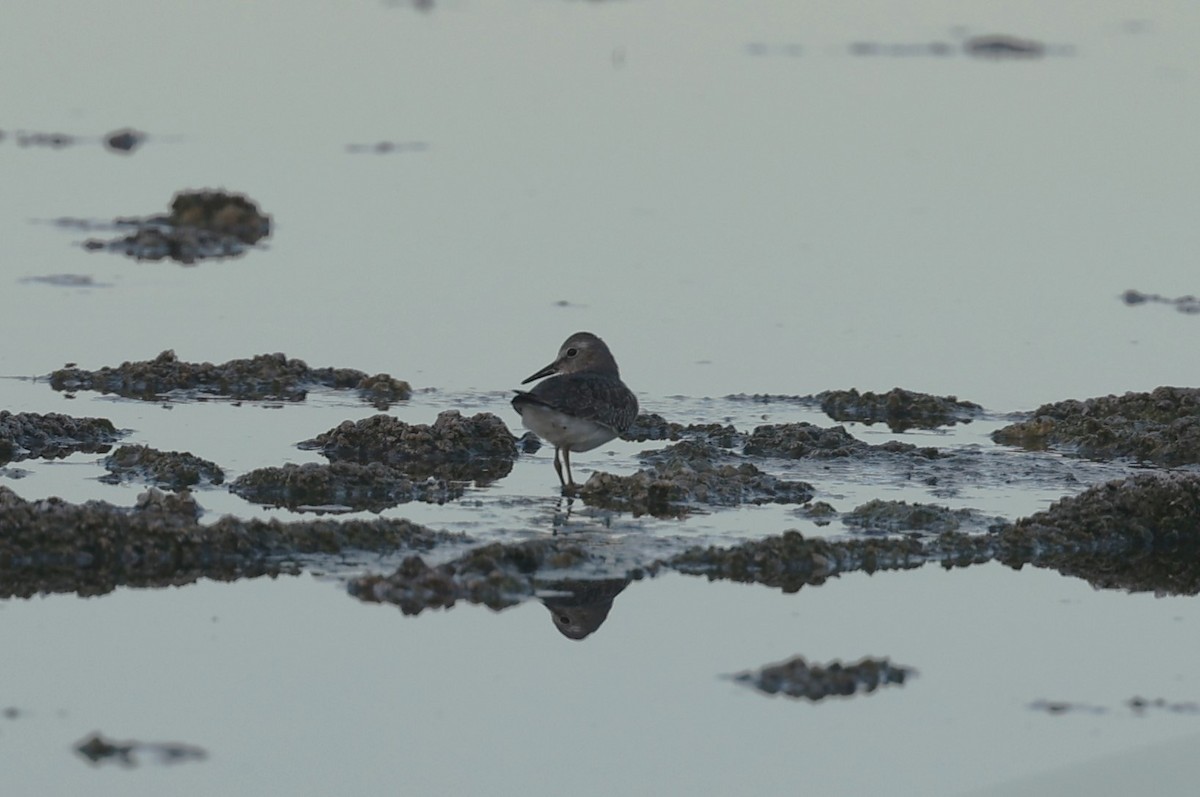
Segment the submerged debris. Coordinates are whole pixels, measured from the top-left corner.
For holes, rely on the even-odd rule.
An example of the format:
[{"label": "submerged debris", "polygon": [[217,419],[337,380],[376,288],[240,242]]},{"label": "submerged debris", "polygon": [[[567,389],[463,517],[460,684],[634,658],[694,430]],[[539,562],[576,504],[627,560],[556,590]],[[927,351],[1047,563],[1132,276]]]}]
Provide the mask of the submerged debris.
[{"label": "submerged debris", "polygon": [[429,608],[450,608],[459,600],[485,605],[496,610],[517,604],[534,595],[538,588],[535,576],[539,570],[573,568],[591,560],[592,555],[580,544],[555,537],[529,540],[508,545],[494,543],[473,549],[455,560],[433,567],[427,564],[418,556],[409,556],[391,576],[368,575],[353,579],[349,582],[349,592],[363,601],[396,604],[405,614],[416,615]]},{"label": "submerged debris", "polygon": [[271,234],[271,217],[260,211],[257,205],[245,195],[218,190],[203,189],[179,191],[173,198],[169,214],[137,218],[119,218],[114,223],[119,229],[132,227],[133,231],[122,237],[107,241],[90,239],[83,244],[88,251],[105,250],[120,253],[141,260],[155,260],[170,259],[186,265],[194,265],[198,260],[241,256]]},{"label": "submerged debris", "polygon": [[681,517],[696,509],[696,505],[735,506],[747,503],[804,503],[812,499],[813,489],[808,483],[782,480],[765,473],[736,455],[705,442],[684,441],[660,450],[642,454],[641,458],[654,466],[627,477],[601,472],[594,473],[580,489],[580,495],[588,505],[620,511],[632,511],[635,516],[645,514],[661,517]]},{"label": "submerged debris", "polygon": [[1156,303],[1174,306],[1177,311],[1187,314],[1200,314],[1200,298],[1190,295],[1173,298],[1167,297],[1157,294],[1148,294],[1131,289],[1124,292],[1121,298],[1127,305],[1134,306],[1149,303]]},{"label": "submerged debris", "polygon": [[973,56],[996,59],[1012,58],[1017,59],[1029,59],[1043,57],[1046,53],[1046,46],[1039,41],[1024,39],[1009,35],[999,34],[974,36],[963,43],[964,52]]},{"label": "submerged debris", "polygon": [[210,485],[220,485],[224,480],[224,474],[221,468],[214,463],[186,452],[164,452],[142,445],[124,445],[105,458],[104,465],[110,473],[99,480],[114,484],[123,481],[138,481],[177,491],[205,482]]},{"label": "submerged debris", "polygon": [[480,413],[468,418],[453,410],[441,412],[432,425],[408,424],[389,415],[378,415],[357,421],[345,421],[339,426],[300,444],[302,448],[319,451],[332,461],[346,461],[366,464],[377,462],[398,470],[412,478],[432,478],[489,483],[509,474],[517,454],[517,441],[500,418],[491,413]]},{"label": "submerged debris", "polygon": [[809,665],[802,656],[798,656],[786,661],[766,666],[756,671],[745,671],[732,676],[733,680],[768,694],[782,694],[796,698],[804,698],[814,702],[833,696],[847,697],[860,693],[871,693],[881,686],[890,684],[903,685],[907,678],[916,673],[912,668],[891,664],[888,659],[864,658],[848,665],[837,661],[824,665]]},{"label": "submerged debris", "polygon": [[460,497],[464,492],[463,484],[434,479],[413,480],[400,471],[377,461],[365,464],[349,461],[337,461],[330,464],[307,463],[300,465],[289,463],[283,466],[258,469],[236,478],[229,487],[232,492],[252,502],[301,510],[363,510],[375,512],[409,501],[418,501],[441,504]]},{"label": "submerged debris", "polygon": [[77,418],[57,413],[40,414],[34,413],[13,413],[0,409],[0,463],[37,457],[62,458],[76,452],[99,453],[107,452],[115,441],[125,434],[115,429],[111,422],[103,418]]},{"label": "submerged debris", "polygon": [[869,425],[878,422],[886,423],[893,432],[902,432],[911,428],[929,429],[959,423],[968,423],[982,411],[981,405],[959,400],[954,396],[943,397],[909,391],[897,387],[883,394],[867,392],[861,394],[855,389],[823,392],[817,395],[822,410],[834,420],[839,422],[858,421]]},{"label": "submerged debris", "polygon": [[995,442],[1035,450],[1054,446],[1093,460],[1125,457],[1167,466],[1200,463],[1200,388],[1159,387],[1149,393],[1127,393],[1122,396],[1105,396],[1084,401],[1070,400],[1044,405],[1035,410],[1031,418],[999,429],[991,435]]},{"label": "submerged debris", "polygon": [[224,517],[212,524],[197,523],[201,510],[189,493],[163,493],[153,487],[139,496],[136,505],[130,509],[95,500],[76,505],[56,498],[27,502],[5,487],[0,487],[0,591],[0,597],[27,596],[41,592],[76,592],[82,595],[101,594],[121,585],[152,586],[187,583],[201,577],[231,579],[276,572],[304,556],[362,550],[385,552],[428,550],[440,543],[464,541],[464,535],[437,532],[403,519],[278,522]]},{"label": "submerged debris", "polygon": [[105,366],[95,372],[68,366],[49,375],[50,387],[59,391],[93,390],[143,400],[160,401],[175,393],[249,400],[303,401],[312,387],[355,389],[368,401],[376,405],[409,398],[412,393],[408,383],[393,379],[385,374],[369,377],[364,372],[346,368],[310,368],[303,360],[287,358],[283,353],[257,355],[250,359],[232,360],[219,365],[206,362],[197,364],[179,360],[173,350],[166,350],[150,361],[126,362],[115,368]]},{"label": "submerged debris", "polygon": [[92,734],[75,745],[75,751],[94,765],[110,761],[129,767],[137,766],[139,762],[137,758],[139,754],[154,757],[159,764],[173,764],[188,761],[200,761],[207,758],[207,751],[197,746],[178,743],[149,743],[133,741],[123,741],[119,742],[107,739],[97,732]]},{"label": "submerged debris", "polygon": [[132,128],[124,128],[107,134],[104,138],[104,144],[111,151],[129,155],[146,140],[146,134]]}]

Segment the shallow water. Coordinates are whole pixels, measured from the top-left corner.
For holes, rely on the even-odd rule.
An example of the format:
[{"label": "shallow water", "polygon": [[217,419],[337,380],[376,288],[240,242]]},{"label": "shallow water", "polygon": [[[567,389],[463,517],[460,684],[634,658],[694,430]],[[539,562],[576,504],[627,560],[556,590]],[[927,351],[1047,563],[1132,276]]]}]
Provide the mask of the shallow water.
[{"label": "shallow water", "polygon": [[[988,440],[1007,414],[1054,400],[1195,382],[1197,319],[1161,305],[1123,306],[1126,288],[1172,297],[1193,293],[1196,205],[1200,11],[1186,3],[1009,4],[984,11],[938,0],[854,9],[778,2],[441,2],[425,13],[403,3],[124,3],[119,11],[19,0],[6,4],[1,34],[0,335],[0,409],[107,416],[136,442],[216,460],[232,477],[261,466],[321,460],[293,444],[374,409],[343,395],[316,391],[302,404],[202,402],[142,403],[82,393],[72,400],[31,379],[71,361],[90,369],[176,350],[181,359],[218,362],[268,351],[408,379],[418,393],[389,412],[425,424],[445,409],[494,412],[516,427],[506,392],[548,360],[567,333],[588,328],[606,338],[645,409],[682,423],[831,423],[808,406],[727,401],[726,394],[907,387],[981,402],[990,414],[947,431],[903,434],[849,424],[855,436],[976,452],[972,471],[951,491],[884,465],[771,462],[771,474],[806,481],[841,512],[874,498],[934,502],[1014,519],[1129,468],[1003,451]],[[1130,697],[1198,702],[1195,598],[1107,593],[1048,571],[988,566],[845,575],[796,594],[668,574],[627,586],[601,629],[580,644],[563,639],[536,600],[499,613],[470,605],[414,617],[347,597],[340,577],[394,562],[347,559],[303,576],[0,602],[0,709],[0,763],[8,793],[541,793],[865,793],[960,794],[1054,771],[1125,761],[1200,733],[1196,712],[1129,709]],[[559,498],[545,448],[497,483],[444,506],[404,504],[385,513],[495,541],[560,532],[611,545],[617,565],[694,543],[727,543],[798,528],[808,535],[846,534],[779,505],[716,510],[675,522],[600,511]],[[176,190],[209,186],[247,192],[276,222],[267,246],[238,259],[184,267],[83,251],[88,232],[50,222],[162,213]],[[920,671],[904,686],[818,704],[760,695],[721,676],[799,655],[817,663],[879,655]],[[0,482],[25,497],[132,504],[141,487],[103,485],[97,455],[10,464]],[[70,748],[94,729],[111,738],[195,743],[210,754],[203,762],[91,767]],[[995,62],[961,54],[964,37],[999,32],[1046,42],[1044,58]],[[576,458],[577,474],[635,471],[637,453],[663,444],[617,442]],[[1156,794],[1191,793],[1195,757],[1173,752],[1156,764]],[[217,489],[197,492],[206,516],[287,517]],[[129,125],[150,135],[131,156],[106,152],[98,137]],[[80,135],[68,148],[17,146],[19,130]],[[382,140],[402,144],[387,155],[347,151]],[[1060,716],[1029,707],[1039,699],[1076,705]]]}]

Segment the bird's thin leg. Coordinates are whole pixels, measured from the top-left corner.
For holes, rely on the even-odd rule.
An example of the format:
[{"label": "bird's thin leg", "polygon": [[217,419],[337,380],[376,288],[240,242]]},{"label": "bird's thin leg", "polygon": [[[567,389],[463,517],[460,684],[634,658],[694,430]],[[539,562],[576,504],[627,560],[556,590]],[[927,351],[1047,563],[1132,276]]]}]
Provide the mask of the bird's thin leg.
[{"label": "bird's thin leg", "polygon": [[554,465],[557,474],[560,480],[560,484],[565,487],[566,483],[563,477],[562,466],[559,459],[559,450],[556,446],[555,450]]},{"label": "bird's thin leg", "polygon": [[563,455],[567,476],[567,484],[573,488],[577,486],[573,479],[570,468],[569,457],[569,449],[563,448]]}]

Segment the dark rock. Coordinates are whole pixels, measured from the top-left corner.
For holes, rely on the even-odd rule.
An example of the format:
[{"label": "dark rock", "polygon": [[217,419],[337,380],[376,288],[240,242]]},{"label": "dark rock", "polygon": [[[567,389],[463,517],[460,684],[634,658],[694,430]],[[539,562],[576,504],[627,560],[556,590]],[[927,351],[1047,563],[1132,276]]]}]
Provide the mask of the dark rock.
[{"label": "dark rock", "polygon": [[1035,450],[1054,447],[1091,459],[1109,459],[1123,457],[1169,466],[1200,463],[1200,388],[1160,387],[1149,393],[1127,393],[1122,396],[1108,396],[1081,401],[1071,400],[1040,406],[1029,419],[999,429],[992,435],[994,442]]}]

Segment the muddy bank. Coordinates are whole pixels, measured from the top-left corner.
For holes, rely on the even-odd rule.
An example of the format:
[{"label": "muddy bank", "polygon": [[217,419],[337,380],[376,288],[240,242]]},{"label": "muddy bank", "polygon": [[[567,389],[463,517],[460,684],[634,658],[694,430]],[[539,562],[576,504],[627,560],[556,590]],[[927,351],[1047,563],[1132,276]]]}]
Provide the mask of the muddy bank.
[{"label": "muddy bank", "polygon": [[[130,229],[128,233],[118,238],[107,240],[92,238],[83,243],[87,251],[107,251],[126,255],[141,261],[169,259],[185,265],[192,265],[202,260],[240,257],[271,234],[271,217],[260,211],[256,203],[244,195],[220,190],[182,190],[174,195],[168,214],[116,219],[112,225],[118,229]],[[124,143],[126,138],[118,138],[117,143]]]},{"label": "muddy bank", "polygon": [[960,400],[953,396],[938,396],[910,391],[898,387],[880,395],[869,391],[861,394],[856,389],[821,392],[815,396],[824,412],[832,419],[839,422],[884,423],[894,432],[902,432],[912,428],[929,429],[960,423],[968,423],[982,413],[982,407],[974,403]]},{"label": "muddy bank", "polygon": [[364,464],[348,461],[338,461],[327,465],[313,463],[256,469],[237,478],[230,485],[230,491],[251,502],[301,511],[337,511],[362,510],[375,512],[410,501],[441,504],[462,496],[464,489],[462,482],[450,482],[443,479],[411,479],[401,471],[379,462]]},{"label": "muddy bank", "polygon": [[1167,466],[1200,463],[1200,388],[1160,387],[1148,393],[1127,393],[1122,396],[1106,396],[1079,401],[1069,400],[1041,406],[1028,419],[997,430],[992,436],[995,442],[1032,450],[1051,448],[1093,459],[1127,458]]},{"label": "muddy bank", "polygon": [[11,461],[41,457],[48,458],[62,458],[76,452],[104,453],[110,450],[112,444],[127,433],[117,430],[108,419],[87,417],[77,418],[57,413],[12,413],[3,409],[0,413],[0,464]]},{"label": "muddy bank", "polygon": [[653,466],[629,476],[620,476],[603,472],[595,472],[580,489],[579,495],[588,505],[616,511],[627,511],[637,516],[648,514],[657,517],[682,517],[702,506],[736,506],[748,503],[804,503],[812,499],[813,487],[808,483],[782,480],[763,472],[740,456],[707,442],[684,441],[660,450],[642,453],[639,458]]},{"label": "muddy bank", "polygon": [[140,482],[170,490],[180,490],[202,484],[211,486],[223,484],[225,474],[218,465],[186,452],[164,452],[142,445],[126,445],[118,448],[104,460],[104,465],[109,474],[100,478],[101,481],[114,484],[122,482]]},{"label": "muddy bank", "polygon": [[786,661],[770,665],[755,671],[745,671],[731,676],[733,680],[767,694],[781,694],[795,698],[802,698],[815,702],[831,697],[848,697],[860,693],[870,693],[885,685],[901,685],[916,673],[912,668],[894,665],[887,659],[864,658],[856,662],[845,664],[835,661],[825,665],[809,665],[803,657],[798,656]]},{"label": "muddy bank", "polygon": [[56,498],[27,502],[5,487],[0,489],[0,597],[27,596],[43,592],[74,592],[84,595],[105,593],[120,585],[159,586],[188,583],[202,577],[224,580],[276,572],[302,560],[306,555],[333,554],[355,550],[386,552],[428,551],[440,544],[465,542],[463,535],[435,531],[402,519],[280,522],[223,518],[208,526],[197,523],[201,510],[190,493],[164,493],[152,488],[138,497],[137,504],[129,509],[98,501],[75,505]]},{"label": "muddy bank", "polygon": [[141,400],[158,401],[174,398],[196,398],[213,397],[244,400],[286,401],[304,401],[310,388],[354,389],[362,399],[379,408],[411,397],[411,389],[408,383],[383,374],[369,376],[364,372],[347,368],[311,368],[302,360],[287,357],[281,353],[257,355],[249,359],[237,359],[218,365],[207,362],[193,363],[179,360],[173,350],[166,350],[150,361],[125,362],[116,367],[105,367],[92,371],[70,366],[52,372],[48,378],[53,390],[71,393],[86,390]]},{"label": "muddy bank", "polygon": [[378,415],[355,422],[348,421],[299,445],[302,449],[318,451],[333,462],[352,462],[364,465],[379,462],[412,478],[423,479],[428,477],[457,481],[474,481],[482,486],[510,473],[517,454],[517,440],[500,418],[490,413],[481,413],[466,418],[454,409],[440,413],[432,425],[406,423],[388,415]]}]

